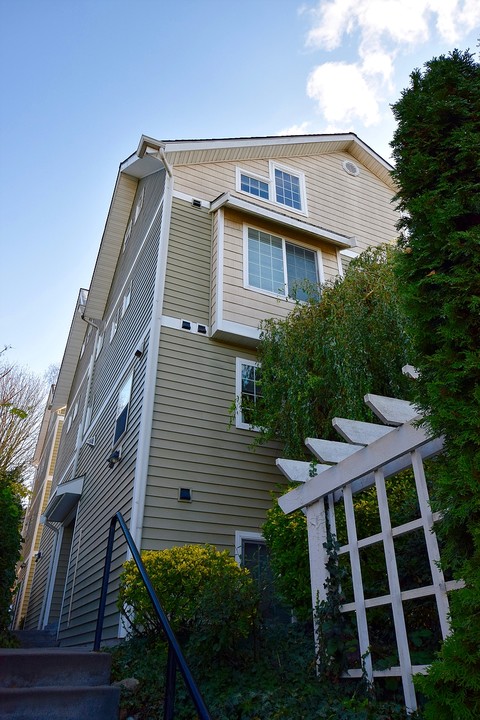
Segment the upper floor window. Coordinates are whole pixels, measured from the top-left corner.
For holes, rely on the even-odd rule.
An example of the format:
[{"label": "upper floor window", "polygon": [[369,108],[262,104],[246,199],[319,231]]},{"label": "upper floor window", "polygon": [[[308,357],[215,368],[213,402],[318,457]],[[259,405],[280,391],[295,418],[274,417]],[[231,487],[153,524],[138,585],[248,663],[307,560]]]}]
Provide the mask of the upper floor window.
[{"label": "upper floor window", "polygon": [[269,200],[269,182],[264,181],[252,176],[242,173],[240,175],[240,189],[244,192],[260,197]]},{"label": "upper floor window", "polygon": [[256,429],[253,425],[253,408],[262,396],[261,391],[260,379],[261,371],[259,364],[253,361],[237,358],[236,365],[236,427],[246,429]]},{"label": "upper floor window", "polygon": [[110,332],[110,342],[112,341],[117,331],[118,327],[120,314],[120,310],[118,309],[117,309],[112,318],[112,322]]},{"label": "upper floor window", "polygon": [[317,253],[304,247],[288,242],[280,237],[249,227],[247,233],[246,282],[247,286],[285,297],[293,297],[299,300],[306,300],[319,283],[319,275],[317,265]]},{"label": "upper floor window", "polygon": [[279,205],[285,206],[306,215],[305,182],[304,175],[292,169],[270,161],[269,168],[269,177],[265,177],[237,168],[237,190],[252,195]]},{"label": "upper floor window", "polygon": [[300,183],[300,177],[280,169],[281,168],[275,168],[274,172],[275,188],[275,196],[278,203],[291,207],[298,210],[302,210],[302,203]]},{"label": "upper floor window", "polygon": [[115,446],[116,444],[124,434],[126,432],[133,378],[133,374],[130,374],[126,379],[120,388],[118,396],[113,444]]}]

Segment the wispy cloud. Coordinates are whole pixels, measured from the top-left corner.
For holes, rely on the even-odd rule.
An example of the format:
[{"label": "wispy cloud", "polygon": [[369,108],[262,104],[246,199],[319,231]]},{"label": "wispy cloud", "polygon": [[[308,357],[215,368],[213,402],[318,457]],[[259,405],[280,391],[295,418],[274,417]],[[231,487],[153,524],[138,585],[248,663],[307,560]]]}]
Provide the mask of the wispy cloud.
[{"label": "wispy cloud", "polygon": [[429,41],[433,33],[453,44],[480,25],[480,0],[320,0],[314,9],[301,9],[310,15],[312,23],[305,42],[308,47],[330,53],[348,44],[356,48],[356,59],[351,62],[324,62],[313,69],[307,80],[307,95],[316,102],[317,110],[329,125],[348,125],[357,121],[368,127],[380,123],[387,109],[389,96],[394,86],[395,68],[400,55]]}]

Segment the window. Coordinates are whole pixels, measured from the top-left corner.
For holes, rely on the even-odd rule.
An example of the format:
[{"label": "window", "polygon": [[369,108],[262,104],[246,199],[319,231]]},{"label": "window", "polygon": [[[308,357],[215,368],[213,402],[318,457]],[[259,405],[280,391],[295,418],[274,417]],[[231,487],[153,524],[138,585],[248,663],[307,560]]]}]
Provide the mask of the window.
[{"label": "window", "polygon": [[123,317],[126,311],[129,306],[131,298],[132,286],[132,282],[131,280],[127,287],[122,303],[121,317]]},{"label": "window", "polygon": [[104,340],[104,332],[101,332],[98,336],[97,343],[95,351],[95,359],[97,359],[102,349]]},{"label": "window", "polygon": [[270,161],[268,178],[237,168],[237,190],[294,210],[306,214],[305,183],[304,175],[293,170]]},{"label": "window", "polygon": [[256,428],[252,425],[253,419],[253,407],[261,399],[261,370],[259,364],[253,361],[237,358],[236,371],[236,427],[244,429],[255,430]]},{"label": "window", "polygon": [[124,434],[126,432],[133,378],[133,374],[130,374],[120,388],[118,397],[113,445],[115,446]]},{"label": "window", "polygon": [[253,228],[248,228],[247,235],[246,283],[247,287],[259,289],[269,293],[304,300],[317,288],[319,281],[316,252],[288,242],[281,238]]},{"label": "window", "polygon": [[250,176],[245,174],[241,173],[240,178],[240,187],[242,191],[269,200],[269,183]]},{"label": "window", "polygon": [[300,177],[284,171],[276,167],[274,171],[275,185],[275,200],[279,203],[298,210],[302,210],[300,182]]},{"label": "window", "polygon": [[134,225],[137,221],[143,206],[144,201],[145,189],[146,188],[143,188],[138,199],[137,205],[136,205],[134,217],[133,221]]},{"label": "window", "polygon": [[112,319],[112,322],[110,334],[110,342],[112,341],[117,331],[119,320],[119,310],[118,308]]},{"label": "window", "polygon": [[123,246],[123,250],[125,250],[125,248],[130,238],[132,230],[132,220],[130,220],[127,227],[124,237]]}]

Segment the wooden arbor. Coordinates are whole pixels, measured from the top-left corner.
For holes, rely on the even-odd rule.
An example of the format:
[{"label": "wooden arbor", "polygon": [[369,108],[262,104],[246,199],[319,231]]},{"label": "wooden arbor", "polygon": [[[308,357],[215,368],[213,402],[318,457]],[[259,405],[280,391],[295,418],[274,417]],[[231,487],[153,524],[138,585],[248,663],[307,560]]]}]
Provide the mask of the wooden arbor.
[{"label": "wooden arbor", "polygon": [[[327,525],[336,535],[335,505],[343,499],[348,541],[339,551],[339,555],[348,554],[351,567],[354,601],[342,606],[342,612],[355,612],[360,656],[364,658],[364,670],[360,667],[348,671],[348,677],[360,677],[364,671],[371,683],[375,677],[401,677],[407,711],[418,708],[412,677],[416,673],[425,673],[428,666],[412,664],[402,602],[429,596],[435,598],[442,638],[449,633],[447,592],[459,586],[454,582],[446,582],[439,564],[440,558],[437,539],[433,529],[434,522],[439,519],[431,510],[423,465],[423,460],[439,453],[443,446],[442,439],[429,436],[426,430],[415,423],[419,417],[414,407],[406,401],[368,394],[364,400],[383,424],[367,423],[338,418],[333,419],[333,425],[346,443],[308,438],[306,444],[320,462],[315,468],[316,476],[310,477],[310,463],[279,459],[276,464],[289,480],[303,483],[279,499],[279,505],[286,514],[303,507],[307,517],[312,597],[313,607],[326,598],[327,562]],[[428,585],[402,591],[394,544],[394,538],[423,529],[432,582]],[[394,625],[399,665],[385,669],[373,669],[366,609],[390,605]],[[399,526],[392,527],[385,483],[385,479],[411,466],[413,468],[419,511],[418,518]],[[365,597],[359,551],[376,543],[383,543],[389,592],[377,597]],[[354,494],[375,484],[382,532],[358,539],[353,500]]]}]

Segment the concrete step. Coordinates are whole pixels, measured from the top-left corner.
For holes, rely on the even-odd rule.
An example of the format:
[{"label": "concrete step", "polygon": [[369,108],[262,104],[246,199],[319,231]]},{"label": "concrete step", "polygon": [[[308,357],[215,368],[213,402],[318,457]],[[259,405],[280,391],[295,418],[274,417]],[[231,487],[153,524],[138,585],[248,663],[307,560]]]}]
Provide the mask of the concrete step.
[{"label": "concrete step", "polygon": [[0,720],[118,720],[120,689],[110,685],[111,656],[107,653],[95,653],[83,648],[26,648],[22,649],[0,649]]},{"label": "concrete step", "polygon": [[25,649],[0,649],[0,687],[10,688],[31,687],[66,686],[84,686],[107,685],[110,681],[111,657],[108,653],[94,653],[85,649],[59,648]]},{"label": "concrete step", "polygon": [[16,630],[12,632],[18,640],[21,648],[33,648],[58,647],[59,643],[58,644],[56,629],[50,630]]},{"label": "concrete step", "polygon": [[8,688],[0,688],[0,720],[118,720],[119,710],[120,689],[112,686],[98,686],[92,687],[64,686],[66,687]]}]

